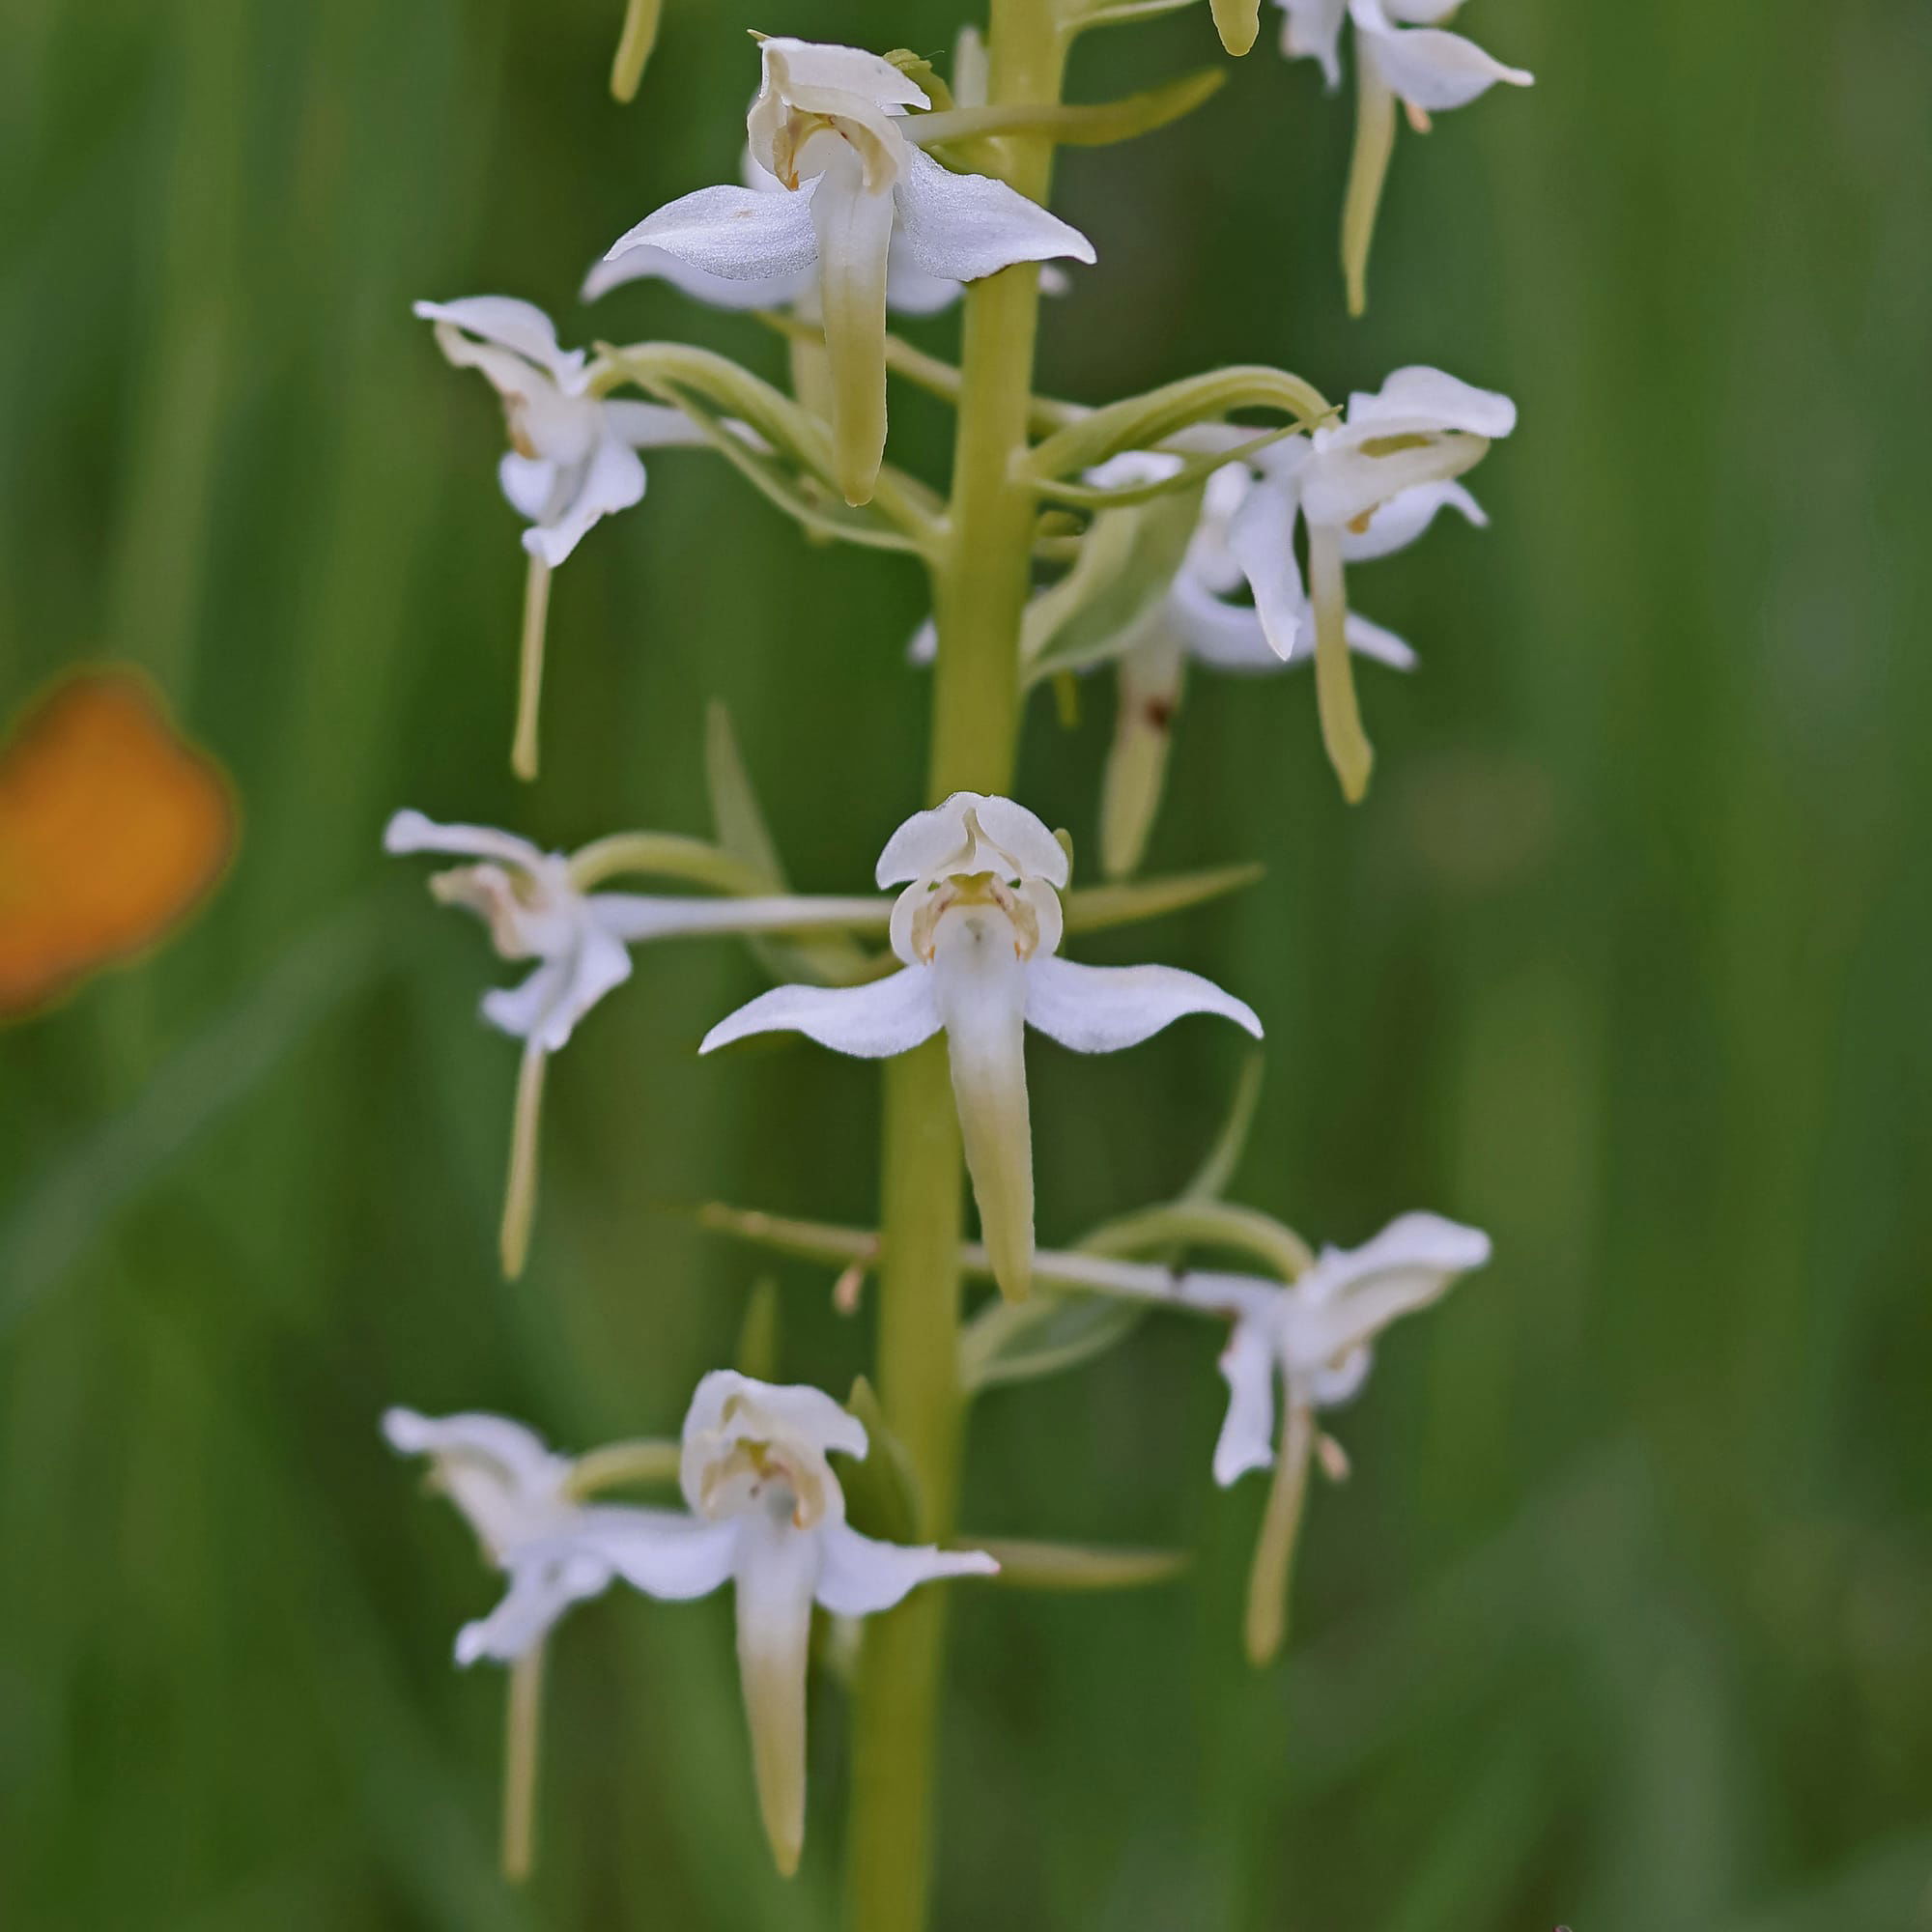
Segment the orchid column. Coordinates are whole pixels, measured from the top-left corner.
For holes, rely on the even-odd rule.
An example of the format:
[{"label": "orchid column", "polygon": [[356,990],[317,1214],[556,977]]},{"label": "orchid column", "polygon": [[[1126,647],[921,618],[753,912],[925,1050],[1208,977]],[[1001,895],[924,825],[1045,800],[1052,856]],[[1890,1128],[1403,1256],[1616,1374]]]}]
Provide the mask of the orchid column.
[{"label": "orchid column", "polygon": [[[966,292],[958,432],[945,545],[932,569],[939,638],[927,793],[931,805],[959,790],[1004,795],[1010,790],[1019,710],[1019,623],[1029,590],[1034,500],[1014,475],[1027,445],[1038,298],[1038,268],[1029,262],[970,285]],[[926,1512],[921,1534],[942,1544],[954,1528],[962,1416],[957,1362],[963,1159],[943,1038],[888,1063],[885,1074],[881,1285],[877,1363],[881,1398],[916,1466]],[[908,1932],[925,1923],[933,1800],[933,1762],[946,1605],[931,1592],[878,1619],[867,1632],[856,1710],[850,1879],[853,1932]],[[991,0],[988,105],[1052,104],[1060,99],[1065,44],[1050,0]],[[1045,203],[1054,149],[1047,138],[1009,137],[1000,175],[1033,202]]]}]

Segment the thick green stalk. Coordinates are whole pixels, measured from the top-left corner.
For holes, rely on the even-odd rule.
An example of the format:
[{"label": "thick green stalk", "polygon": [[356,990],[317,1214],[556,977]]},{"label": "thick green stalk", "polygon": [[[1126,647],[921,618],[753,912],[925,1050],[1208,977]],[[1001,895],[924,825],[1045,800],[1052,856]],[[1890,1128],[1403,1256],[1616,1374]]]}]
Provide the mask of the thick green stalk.
[{"label": "thick green stalk", "polygon": [[[1011,785],[1020,705],[1019,625],[1030,585],[1034,498],[1013,472],[1028,440],[1038,297],[1037,269],[1029,264],[974,284],[967,293],[954,474],[944,548],[934,559],[934,601],[941,640],[935,676],[929,795],[935,801],[959,788],[1005,793]],[[954,1528],[965,1408],[957,1369],[962,1205],[961,1150],[945,1044],[937,1039],[886,1068],[877,1382],[888,1421],[907,1448],[920,1485],[925,1537],[942,1542]],[[855,1713],[850,1888],[851,1932],[920,1932],[926,1922],[934,1812],[934,1768],[945,1642],[946,1591],[924,1589],[868,1626]],[[1047,0],[991,0],[990,101],[1047,104],[1058,100],[1065,50]],[[1016,137],[1002,144],[1000,173],[1023,192],[1043,202],[1051,174],[1052,143]]]}]

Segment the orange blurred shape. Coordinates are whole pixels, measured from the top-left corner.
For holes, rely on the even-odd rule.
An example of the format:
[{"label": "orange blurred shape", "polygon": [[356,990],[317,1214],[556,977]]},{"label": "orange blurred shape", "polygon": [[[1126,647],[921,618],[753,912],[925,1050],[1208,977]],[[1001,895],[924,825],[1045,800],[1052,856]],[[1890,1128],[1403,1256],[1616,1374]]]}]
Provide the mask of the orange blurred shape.
[{"label": "orange blurred shape", "polygon": [[33,1010],[91,972],[147,948],[193,910],[215,885],[235,845],[237,815],[230,786],[218,764],[177,733],[153,687],[131,669],[83,669],[65,676],[26,707],[0,752],[0,1019]]}]

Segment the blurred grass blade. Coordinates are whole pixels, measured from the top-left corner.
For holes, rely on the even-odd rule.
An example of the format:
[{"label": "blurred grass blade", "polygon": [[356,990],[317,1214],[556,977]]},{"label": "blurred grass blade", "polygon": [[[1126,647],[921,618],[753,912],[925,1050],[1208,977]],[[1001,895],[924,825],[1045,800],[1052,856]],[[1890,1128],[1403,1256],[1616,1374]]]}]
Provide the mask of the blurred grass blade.
[{"label": "blurred grass blade", "polygon": [[1188,1203],[1215,1201],[1224,1194],[1241,1159],[1255,1120],[1266,1068],[1264,1051],[1258,1046],[1245,1057],[1226,1121],[1202,1164],[1181,1192],[1180,1201]]},{"label": "blurred grass blade", "polygon": [[740,1374],[757,1380],[776,1381],[780,1360],[780,1309],[778,1281],[768,1275],[755,1283],[749,1297],[734,1354],[734,1365]]},{"label": "blurred grass blade", "polygon": [[[765,876],[773,893],[781,895],[790,889],[781,859],[756,796],[725,705],[714,700],[707,708],[704,757],[707,789],[718,841],[728,854]],[[780,981],[801,979],[834,984],[856,983],[873,971],[873,955],[849,938],[833,936],[807,941],[749,940],[751,949],[767,972]]]}]

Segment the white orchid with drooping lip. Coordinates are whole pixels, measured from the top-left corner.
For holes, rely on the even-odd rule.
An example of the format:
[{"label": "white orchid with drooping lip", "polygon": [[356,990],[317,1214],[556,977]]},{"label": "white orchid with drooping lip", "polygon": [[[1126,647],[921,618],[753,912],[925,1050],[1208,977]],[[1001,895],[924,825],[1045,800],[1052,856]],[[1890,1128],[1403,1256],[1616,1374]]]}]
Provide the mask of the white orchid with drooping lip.
[{"label": "white orchid with drooping lip", "polygon": [[[1101,795],[1101,866],[1110,877],[1122,877],[1139,867],[1159,804],[1188,662],[1248,675],[1284,669],[1313,658],[1308,599],[1293,551],[1293,526],[1270,564],[1256,566],[1256,574],[1296,611],[1296,645],[1282,658],[1270,646],[1258,606],[1232,600],[1251,582],[1232,535],[1262,480],[1250,464],[1236,462],[1213,471],[1202,496],[1200,518],[1169,590],[1120,640],[1115,659],[1119,698]],[[1346,556],[1383,556],[1419,537],[1440,509],[1455,507],[1474,525],[1489,521],[1460,483],[1421,486],[1382,509],[1368,531],[1349,531],[1342,542]],[[1399,670],[1413,670],[1417,656],[1403,639],[1350,611],[1347,624],[1350,650]],[[1132,451],[1091,473],[1087,480],[1110,489],[1174,474],[1182,457]]]},{"label": "white orchid with drooping lip", "polygon": [[[1315,453],[1307,439],[1298,437],[1215,469],[1200,492],[1198,512],[1173,575],[1151,580],[1135,614],[1117,632],[1093,638],[1065,659],[1065,669],[1113,663],[1118,681],[1115,733],[1102,782],[1101,867],[1109,877],[1123,877],[1138,867],[1159,803],[1174,725],[1190,662],[1236,674],[1266,674],[1310,662],[1314,657],[1314,615],[1294,551],[1299,480]],[[1489,518],[1469,492],[1450,477],[1409,485],[1338,531],[1344,563],[1390,555],[1418,540],[1442,511],[1452,508],[1480,528]],[[1128,492],[1179,476],[1187,457],[1174,450],[1126,451],[1083,474],[1089,487]],[[1352,611],[1344,612],[1347,650],[1400,670],[1413,669],[1417,654],[1405,639]],[[1053,655],[1056,586],[1037,594],[1029,607],[1022,641]],[[1184,437],[1196,456],[1254,440],[1243,427],[1200,425]],[[929,665],[937,655],[937,629],[928,618],[908,647],[912,662]],[[1166,507],[1158,502],[1099,511],[1094,519],[1126,519],[1130,529]],[[1123,544],[1131,571],[1161,559],[1161,545]]]},{"label": "white orchid with drooping lip", "polygon": [[778,1867],[788,1876],[796,1869],[804,1835],[807,1670],[813,1603],[839,1616],[858,1618],[891,1608],[922,1582],[999,1571],[987,1553],[889,1544],[861,1534],[846,1522],[844,1493],[828,1459],[833,1452],[864,1460],[870,1444],[864,1424],[815,1387],[775,1385],[721,1370],[699,1382],[684,1423],[680,1482],[691,1514],[635,1509],[584,1509],[567,1530],[530,1554],[557,1566],[580,1560],[621,1577],[651,1596],[677,1601],[706,1596],[729,1580],[735,1590],[739,1658],[762,1815]]},{"label": "white orchid with drooping lip", "polygon": [[1318,60],[1331,94],[1341,86],[1340,35],[1346,21],[1353,24],[1359,99],[1355,154],[1345,210],[1343,248],[1350,312],[1359,316],[1366,307],[1366,269],[1377,213],[1396,130],[1394,103],[1402,100],[1417,132],[1428,131],[1430,114],[1467,105],[1494,85],[1532,86],[1534,75],[1497,61],[1473,42],[1439,26],[1459,10],[1463,0],[1276,0],[1283,10],[1282,51],[1286,57]]},{"label": "white orchid with drooping lip", "polygon": [[890,251],[896,231],[917,269],[941,280],[974,281],[1018,263],[1067,257],[1091,263],[1094,252],[1086,238],[1002,182],[984,176],[953,174],[920,149],[907,110],[931,105],[925,91],[891,62],[858,48],[780,38],[761,42],[762,83],[747,121],[753,157],[787,193],[722,185],[697,191],[661,208],[619,239],[605,259],[614,265],[631,249],[651,247],[711,276],[770,283],[816,270],[831,384],[832,425],[840,482],[850,503],[869,500],[882,460],[886,429],[885,329]]},{"label": "white orchid with drooping lip", "polygon": [[[1036,1273],[1043,1284],[1192,1308],[1231,1321],[1233,1331],[1219,1362],[1231,1398],[1212,1459],[1215,1481],[1226,1488],[1253,1469],[1273,1467],[1274,1475],[1251,1575],[1246,1635],[1250,1657],[1259,1664],[1276,1653],[1285,1633],[1287,1590],[1311,1458],[1320,1452],[1331,1474],[1346,1474],[1346,1460],[1315,1428],[1317,1411],[1348,1402],[1360,1392],[1370,1371],[1374,1342],[1389,1324],[1440,1299],[1462,1275],[1488,1264],[1492,1249],[1487,1234],[1431,1213],[1403,1214],[1356,1250],[1325,1248],[1290,1282],[1208,1269],[1184,1269],[1085,1253],[1040,1253]],[[1297,1238],[1279,1229],[1283,1247],[1307,1255]],[[1276,1385],[1281,1389],[1282,1423],[1276,1442]]]},{"label": "white orchid with drooping lip", "polygon": [[495,296],[413,304],[413,314],[434,324],[438,345],[453,367],[478,369],[502,400],[511,446],[498,463],[498,479],[505,498],[530,524],[522,540],[529,558],[521,656],[519,708],[511,762],[519,777],[531,781],[537,774],[537,730],[550,577],[598,521],[641,500],[647,476],[638,449],[703,446],[704,437],[682,412],[668,407],[602,396],[591,387],[599,372],[581,350],[562,351],[549,316],[524,300]]},{"label": "white orchid with drooping lip", "polygon": [[788,984],[764,993],[713,1028],[700,1045],[703,1053],[763,1031],[796,1031],[840,1053],[878,1059],[909,1051],[944,1029],[968,1166],[997,1280],[1010,1298],[1027,1292],[1033,1248],[1034,1190],[1023,1037],[1028,1024],[1078,1052],[1105,1052],[1140,1043],[1183,1015],[1198,1012],[1229,1017],[1259,1038],[1262,1024],[1249,1007],[1198,975],[1163,966],[1094,968],[1056,956],[1064,926],[1060,894],[1070,877],[1067,852],[1037,816],[1008,799],[962,791],[906,820],[888,841],[875,871],[879,886],[904,886],[893,911],[889,934],[901,970],[868,984],[837,989]]},{"label": "white orchid with drooping lip", "polygon": [[[1214,1454],[1214,1478],[1225,1487],[1249,1470],[1273,1465],[1274,1475],[1251,1571],[1245,1635],[1248,1657],[1258,1665],[1274,1657],[1286,1636],[1289,1585],[1311,1456],[1321,1447],[1331,1474],[1346,1474],[1347,1463],[1316,1431],[1315,1413],[1359,1394],[1371,1368],[1373,1340],[1390,1323],[1439,1299],[1463,1273],[1488,1264],[1492,1242],[1482,1232],[1426,1212],[1402,1215],[1357,1250],[1323,1249],[1313,1264],[1286,1288],[1246,1277],[1196,1273],[1183,1277],[1176,1292],[1185,1301],[1231,1315],[1235,1326],[1220,1363],[1231,1400]],[[1282,1388],[1283,1419],[1278,1449],[1273,1439],[1276,1379]]]},{"label": "white orchid with drooping lip", "polygon": [[1230,1407],[1214,1453],[1214,1480],[1225,1488],[1249,1471],[1276,1464],[1274,1387],[1278,1378],[1289,1422],[1283,1440],[1294,1439],[1293,1410],[1313,1411],[1350,1402],[1367,1381],[1375,1338],[1394,1321],[1437,1301],[1462,1275],[1488,1264],[1492,1248],[1487,1234],[1432,1213],[1412,1212],[1398,1217],[1362,1246],[1351,1250],[1323,1247],[1312,1265],[1287,1286],[1247,1276],[1194,1269],[1182,1275],[1173,1291],[1184,1302],[1230,1316],[1235,1327],[1220,1365],[1230,1390]]},{"label": "white orchid with drooping lip", "polygon": [[535,1203],[538,1127],[548,1057],[562,1049],[586,1012],[632,974],[629,945],[672,937],[837,929],[875,922],[883,903],[877,899],[795,896],[682,896],[592,891],[575,875],[573,858],[491,827],[433,822],[418,811],[394,813],[384,832],[384,849],[391,854],[433,852],[475,861],[433,875],[430,891],[442,903],[463,905],[482,918],[502,959],[537,963],[521,984],[485,993],[480,1011],[491,1024],[524,1042],[501,1237],[503,1271],[513,1278],[522,1272]]},{"label": "white orchid with drooping lip", "polygon": [[[1378,392],[1352,394],[1342,421],[1261,450],[1255,460],[1257,478],[1228,522],[1225,548],[1252,587],[1257,621],[1269,647],[1284,663],[1297,656],[1312,618],[1318,698],[1324,746],[1350,803],[1365,794],[1374,753],[1362,729],[1350,667],[1350,652],[1374,635],[1386,658],[1402,641],[1350,619],[1344,563],[1386,555],[1416,540],[1443,507],[1473,508],[1452,481],[1479,462],[1492,440],[1512,434],[1518,416],[1513,401],[1423,365],[1394,371]],[[1307,530],[1308,587],[1305,593],[1293,550],[1297,519]]]}]

